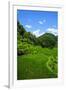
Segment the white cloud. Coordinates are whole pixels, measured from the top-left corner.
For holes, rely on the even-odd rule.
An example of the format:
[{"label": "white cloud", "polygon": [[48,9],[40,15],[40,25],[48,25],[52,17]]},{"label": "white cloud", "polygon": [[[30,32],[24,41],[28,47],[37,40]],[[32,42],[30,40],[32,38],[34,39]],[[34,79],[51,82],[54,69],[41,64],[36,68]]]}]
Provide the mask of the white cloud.
[{"label": "white cloud", "polygon": [[38,29],[34,31],[33,34],[37,36],[35,37],[38,37],[44,34],[45,32],[40,33],[40,29]]},{"label": "white cloud", "polygon": [[43,20],[44,24],[46,21],[47,20]]},{"label": "white cloud", "polygon": [[41,21],[37,22],[40,24],[43,24],[43,22]]},{"label": "white cloud", "polygon": [[53,28],[49,28],[48,27],[47,32],[51,33],[55,35],[58,35],[58,33],[57,29]]},{"label": "white cloud", "polygon": [[30,25],[25,25],[25,27],[30,29],[31,28],[33,27]]},{"label": "white cloud", "polygon": [[55,28],[56,28],[56,25],[51,26]]},{"label": "white cloud", "polygon": [[39,24],[43,24],[47,21],[45,20],[41,20],[43,21],[38,21]]}]

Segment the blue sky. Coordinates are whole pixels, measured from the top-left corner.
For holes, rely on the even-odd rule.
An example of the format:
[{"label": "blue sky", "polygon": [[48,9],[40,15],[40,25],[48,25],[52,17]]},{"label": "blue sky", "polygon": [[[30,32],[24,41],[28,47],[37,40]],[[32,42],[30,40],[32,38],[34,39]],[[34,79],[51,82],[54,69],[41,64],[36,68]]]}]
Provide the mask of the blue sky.
[{"label": "blue sky", "polygon": [[52,34],[57,35],[58,27],[58,13],[57,12],[49,11],[42,11],[28,10],[17,10],[17,19],[23,26],[26,30],[28,32],[30,32],[34,34],[34,36],[35,34],[37,38],[38,37],[47,32],[54,33]]}]

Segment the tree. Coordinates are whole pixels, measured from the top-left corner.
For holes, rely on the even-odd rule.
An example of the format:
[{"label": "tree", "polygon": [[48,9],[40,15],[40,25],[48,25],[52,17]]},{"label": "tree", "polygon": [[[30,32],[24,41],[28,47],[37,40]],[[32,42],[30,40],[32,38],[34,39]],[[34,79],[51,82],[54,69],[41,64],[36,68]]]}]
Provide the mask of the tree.
[{"label": "tree", "polygon": [[19,22],[18,20],[17,23],[17,33],[18,31],[23,38],[25,32],[26,32],[24,28]]}]

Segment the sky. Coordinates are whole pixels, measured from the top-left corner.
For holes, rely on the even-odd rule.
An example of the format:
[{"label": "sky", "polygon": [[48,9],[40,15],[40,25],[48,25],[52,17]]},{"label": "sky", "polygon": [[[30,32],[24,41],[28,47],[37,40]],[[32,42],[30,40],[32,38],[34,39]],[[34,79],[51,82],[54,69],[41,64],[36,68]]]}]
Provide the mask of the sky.
[{"label": "sky", "polygon": [[55,34],[53,35],[58,35],[58,12],[54,11],[43,11],[29,10],[17,10],[17,19],[20,23],[21,24],[22,24],[24,28],[25,28],[27,32],[31,32],[33,34],[37,36],[35,37],[38,37],[44,34],[45,33],[49,32],[50,33]]}]

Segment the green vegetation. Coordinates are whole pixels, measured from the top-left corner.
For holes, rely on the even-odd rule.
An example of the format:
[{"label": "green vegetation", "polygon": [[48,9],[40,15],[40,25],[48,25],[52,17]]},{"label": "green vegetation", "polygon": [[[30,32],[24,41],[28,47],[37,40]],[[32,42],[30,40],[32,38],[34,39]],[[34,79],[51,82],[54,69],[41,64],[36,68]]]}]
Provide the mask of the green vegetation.
[{"label": "green vegetation", "polygon": [[[57,55],[57,48],[50,49],[46,48],[42,49],[43,48],[38,49],[40,48],[36,48],[37,51],[35,55],[35,53],[21,56],[18,56],[18,75],[17,73],[18,77],[18,80],[25,79],[33,79],[48,78],[56,78],[57,76],[57,59],[55,58]],[[52,60],[51,58],[50,60],[50,56],[54,58],[54,63]],[[52,68],[53,65],[55,68]]]},{"label": "green vegetation", "polygon": [[58,65],[57,56],[57,36],[54,35],[50,33],[46,33],[43,35],[37,38],[36,36],[29,32],[26,32],[26,31],[22,25],[21,26],[19,22],[17,22],[17,79],[20,80],[29,79],[33,79],[48,78],[56,78],[58,73],[58,68],[57,63]]},{"label": "green vegetation", "polygon": [[57,45],[57,37],[54,35],[50,33],[45,33],[45,34],[39,37],[39,40],[42,47],[48,47],[52,48],[56,46],[54,45]]}]

